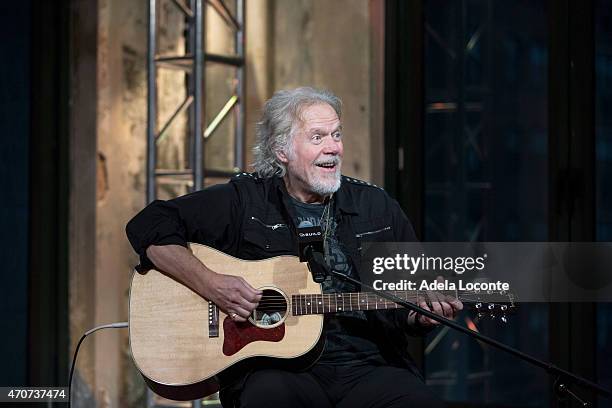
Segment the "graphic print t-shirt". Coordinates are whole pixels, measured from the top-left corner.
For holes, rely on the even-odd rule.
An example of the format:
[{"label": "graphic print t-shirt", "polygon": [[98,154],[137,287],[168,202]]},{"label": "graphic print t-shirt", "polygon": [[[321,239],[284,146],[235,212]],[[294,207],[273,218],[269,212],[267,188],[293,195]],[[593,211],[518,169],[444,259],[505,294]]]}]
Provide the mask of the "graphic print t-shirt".
[{"label": "graphic print t-shirt", "polygon": [[[378,347],[371,338],[366,317],[364,311],[349,311],[326,315],[326,345],[319,362],[325,364],[347,364],[368,361],[382,364],[383,360]],[[325,236],[325,256],[328,267],[344,274],[357,278],[353,268],[346,255],[342,244],[338,241],[336,233],[337,222],[333,216],[333,208],[326,209],[324,204],[310,204],[300,202],[292,198],[296,214],[295,226],[320,226]],[[337,278],[328,277],[322,284],[324,294],[331,293],[356,292],[354,286]],[[332,214],[328,217],[328,211]]]}]

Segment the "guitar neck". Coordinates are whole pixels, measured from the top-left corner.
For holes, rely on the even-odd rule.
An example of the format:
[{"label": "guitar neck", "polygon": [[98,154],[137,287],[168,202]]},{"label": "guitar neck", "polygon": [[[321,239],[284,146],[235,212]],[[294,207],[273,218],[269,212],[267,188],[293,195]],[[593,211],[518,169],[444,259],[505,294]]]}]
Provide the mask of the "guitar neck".
[{"label": "guitar neck", "polygon": [[[394,309],[402,307],[396,303],[386,299],[373,292],[349,292],[347,293],[313,294],[308,294],[292,295],[292,299],[291,306],[293,315],[302,315],[332,313],[348,311],[356,311],[379,310]],[[419,297],[424,295],[424,291],[391,291],[392,294],[410,303],[415,303]],[[445,294],[455,297],[457,294],[454,290]]]}]

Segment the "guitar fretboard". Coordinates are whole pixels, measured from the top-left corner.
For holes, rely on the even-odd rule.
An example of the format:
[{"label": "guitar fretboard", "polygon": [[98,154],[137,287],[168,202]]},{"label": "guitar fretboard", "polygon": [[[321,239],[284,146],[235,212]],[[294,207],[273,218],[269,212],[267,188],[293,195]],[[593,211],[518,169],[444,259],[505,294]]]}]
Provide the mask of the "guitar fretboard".
[{"label": "guitar fretboard", "polygon": [[[353,292],[349,293],[312,294],[298,295],[292,295],[292,311],[293,315],[300,315],[330,313],[348,311],[396,309],[400,307],[397,303],[387,300],[372,292]],[[403,300],[413,303],[417,300],[419,295],[424,295],[425,292],[409,291],[395,291],[391,293]],[[455,292],[449,293],[449,295],[456,296]]]}]

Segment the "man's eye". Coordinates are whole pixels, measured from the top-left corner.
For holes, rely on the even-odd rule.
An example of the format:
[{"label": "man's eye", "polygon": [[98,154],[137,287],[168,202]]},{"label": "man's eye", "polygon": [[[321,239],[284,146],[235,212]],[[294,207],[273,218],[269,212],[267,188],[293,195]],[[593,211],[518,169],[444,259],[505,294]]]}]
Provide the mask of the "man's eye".
[{"label": "man's eye", "polygon": [[340,132],[336,132],[332,135],[335,140],[337,140],[337,141],[342,139],[342,134]]},{"label": "man's eye", "polygon": [[315,143],[320,143],[322,139],[322,136],[320,134],[317,134],[313,135],[311,140]]}]

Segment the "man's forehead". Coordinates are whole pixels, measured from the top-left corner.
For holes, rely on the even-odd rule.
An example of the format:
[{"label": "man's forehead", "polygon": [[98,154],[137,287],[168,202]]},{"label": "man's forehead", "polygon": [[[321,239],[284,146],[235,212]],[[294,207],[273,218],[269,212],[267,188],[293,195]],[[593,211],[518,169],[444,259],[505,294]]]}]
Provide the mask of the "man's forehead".
[{"label": "man's forehead", "polygon": [[341,126],[340,121],[336,112],[330,105],[323,103],[319,104],[311,105],[302,109],[299,116],[301,127],[307,131],[318,129],[320,128],[337,127]]}]

